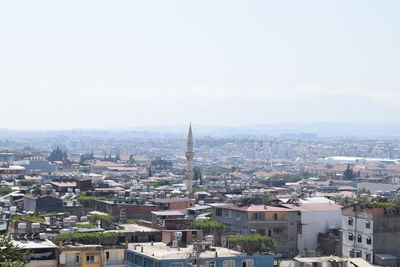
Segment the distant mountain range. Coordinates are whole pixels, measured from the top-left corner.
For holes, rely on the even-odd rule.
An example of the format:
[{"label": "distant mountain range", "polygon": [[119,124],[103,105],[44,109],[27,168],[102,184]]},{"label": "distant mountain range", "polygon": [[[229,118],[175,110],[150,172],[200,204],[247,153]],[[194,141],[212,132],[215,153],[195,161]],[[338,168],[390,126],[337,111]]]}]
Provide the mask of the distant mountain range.
[{"label": "distant mountain range", "polygon": [[[202,125],[192,125],[195,136],[200,137],[208,136],[215,137],[239,137],[262,136],[279,136],[283,134],[307,134],[312,133],[318,135],[318,137],[340,137],[363,138],[400,138],[400,125],[390,124],[364,124],[342,123],[277,123],[275,124],[265,124],[234,126]],[[161,125],[159,126],[135,127],[130,128],[110,129],[83,129],[61,130],[22,130],[0,129],[0,138],[4,139],[23,138],[43,138],[67,136],[73,138],[73,137],[112,138],[185,138],[188,129],[188,125],[179,125],[165,126]]]}]

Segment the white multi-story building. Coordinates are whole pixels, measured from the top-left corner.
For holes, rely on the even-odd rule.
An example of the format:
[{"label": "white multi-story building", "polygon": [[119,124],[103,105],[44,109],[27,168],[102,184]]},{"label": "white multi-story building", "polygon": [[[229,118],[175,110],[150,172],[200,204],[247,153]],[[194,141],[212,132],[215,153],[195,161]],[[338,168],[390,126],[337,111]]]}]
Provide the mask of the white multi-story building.
[{"label": "white multi-story building", "polygon": [[361,257],[367,261],[372,263],[376,263],[376,255],[381,254],[388,255],[399,258],[400,256],[400,248],[399,244],[400,236],[400,209],[397,205],[390,203],[371,202],[369,203],[359,204],[346,207],[342,209],[342,257]]},{"label": "white multi-story building", "polygon": [[362,217],[354,212],[354,214],[348,215],[343,214],[342,219],[342,257],[361,257],[369,262],[372,262],[373,250],[373,244],[372,240],[373,236],[373,218],[371,218],[364,213]]}]

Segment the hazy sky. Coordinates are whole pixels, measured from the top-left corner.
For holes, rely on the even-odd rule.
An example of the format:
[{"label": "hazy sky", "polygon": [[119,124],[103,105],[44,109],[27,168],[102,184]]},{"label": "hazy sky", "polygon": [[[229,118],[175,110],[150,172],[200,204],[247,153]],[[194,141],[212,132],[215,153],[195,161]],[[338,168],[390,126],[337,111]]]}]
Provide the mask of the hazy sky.
[{"label": "hazy sky", "polygon": [[232,125],[285,122],[377,122],[400,123],[400,1],[323,1],[245,1],[222,0],[142,1],[37,1],[4,1],[0,5],[0,128],[106,128],[189,123]]}]

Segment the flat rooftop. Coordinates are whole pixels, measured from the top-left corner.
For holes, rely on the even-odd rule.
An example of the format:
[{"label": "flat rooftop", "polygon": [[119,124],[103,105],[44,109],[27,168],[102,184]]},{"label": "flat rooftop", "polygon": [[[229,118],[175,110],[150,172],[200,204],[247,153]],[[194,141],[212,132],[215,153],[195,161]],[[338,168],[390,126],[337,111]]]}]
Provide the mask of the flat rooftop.
[{"label": "flat rooftop", "polygon": [[21,247],[21,248],[28,249],[32,249],[51,248],[57,248],[57,244],[56,246],[54,243],[47,239],[43,240],[38,239],[34,240],[29,240],[25,239],[21,240],[16,240],[12,239],[12,243]]},{"label": "flat rooftop", "polygon": [[161,231],[153,228],[140,225],[136,224],[121,224],[119,225],[125,229],[123,230],[117,230],[120,232],[159,232]]},{"label": "flat rooftop", "polygon": [[[178,248],[172,248],[161,242],[156,242],[151,245],[151,243],[145,243],[135,244],[131,243],[128,245],[128,249],[136,252],[143,255],[160,260],[188,259],[193,252],[194,252],[193,245],[189,245],[186,247],[181,247],[178,251]],[[225,248],[219,247],[212,247],[216,250],[211,252],[211,250],[200,253],[200,258],[215,258],[216,252],[219,258],[224,257],[235,257],[244,255],[246,254],[236,251]],[[143,246],[143,252],[140,251]],[[134,248],[136,244],[136,250]]]}]

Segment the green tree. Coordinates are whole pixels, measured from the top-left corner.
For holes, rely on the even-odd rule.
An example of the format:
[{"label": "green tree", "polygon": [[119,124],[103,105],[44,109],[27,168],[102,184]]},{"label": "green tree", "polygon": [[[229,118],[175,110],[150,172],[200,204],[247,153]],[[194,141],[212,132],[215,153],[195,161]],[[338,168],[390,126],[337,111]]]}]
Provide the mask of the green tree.
[{"label": "green tree", "polygon": [[270,237],[269,236],[257,235],[246,235],[242,236],[229,236],[227,239],[229,248],[238,249],[249,254],[266,252],[273,251],[275,248],[275,244],[274,240]]},{"label": "green tree", "polygon": [[352,180],[354,179],[360,175],[360,172],[357,173],[353,171],[353,167],[350,166],[350,164],[348,164],[346,169],[343,173],[343,179],[346,180]]},{"label": "green tree", "polygon": [[127,163],[128,163],[128,166],[133,166],[135,163],[135,161],[132,154],[129,156],[129,159]]},{"label": "green tree", "polygon": [[198,184],[203,184],[203,178],[202,173],[199,167],[195,166],[193,169],[194,173],[194,180],[198,181],[200,183]]},{"label": "green tree", "polygon": [[8,194],[12,192],[13,190],[11,188],[7,187],[0,187],[0,196],[3,196]]},{"label": "green tree", "polygon": [[24,266],[20,264],[23,263],[23,258],[28,255],[29,255],[29,251],[26,250],[19,246],[14,244],[11,239],[11,236],[6,234],[2,234],[4,235],[0,235],[0,265],[3,266]]},{"label": "green tree", "polygon": [[67,159],[67,155],[65,151],[63,151],[58,147],[52,151],[47,159],[50,161],[66,161]]},{"label": "green tree", "polygon": [[215,234],[216,232],[220,232],[225,228],[224,224],[221,223],[216,221],[210,220],[195,220],[192,225],[193,228],[196,229],[201,230],[205,233],[203,234]]},{"label": "green tree", "polygon": [[86,161],[88,160],[92,160],[94,159],[94,155],[93,151],[90,153],[86,153],[81,155],[80,158],[80,164],[82,164]]}]

